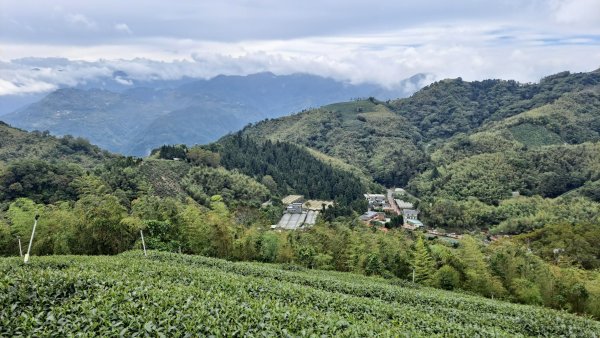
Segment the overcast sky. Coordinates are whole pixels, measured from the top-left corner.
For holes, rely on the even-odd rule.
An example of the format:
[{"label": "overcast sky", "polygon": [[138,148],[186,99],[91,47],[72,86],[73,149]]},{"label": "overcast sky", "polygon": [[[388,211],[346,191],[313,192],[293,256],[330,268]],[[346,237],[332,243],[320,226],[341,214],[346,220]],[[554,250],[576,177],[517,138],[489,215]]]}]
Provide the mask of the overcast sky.
[{"label": "overcast sky", "polygon": [[[208,1],[106,0],[66,1],[0,0],[0,95],[51,90],[60,85],[72,85],[93,77],[112,74],[113,70],[122,69],[135,78],[156,77],[174,79],[184,76],[210,77],[220,74],[246,74],[265,70],[280,74],[307,72],[355,82],[372,82],[390,86],[417,73],[431,73],[435,78],[460,77],[469,80],[492,78],[515,79],[526,82],[563,70],[588,71],[600,68],[600,0],[504,0],[402,1],[308,0]],[[16,59],[30,57],[41,58],[60,57],[68,60]]]}]

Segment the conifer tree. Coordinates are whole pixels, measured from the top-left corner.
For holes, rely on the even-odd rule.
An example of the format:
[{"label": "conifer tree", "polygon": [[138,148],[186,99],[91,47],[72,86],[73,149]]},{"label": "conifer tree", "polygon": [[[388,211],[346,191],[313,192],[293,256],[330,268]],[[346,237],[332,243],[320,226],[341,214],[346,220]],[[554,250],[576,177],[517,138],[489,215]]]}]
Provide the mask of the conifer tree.
[{"label": "conifer tree", "polygon": [[413,265],[415,280],[415,282],[422,283],[427,285],[431,284],[432,278],[435,272],[435,263],[430,255],[424,242],[422,237],[419,237],[415,245],[415,251]]}]

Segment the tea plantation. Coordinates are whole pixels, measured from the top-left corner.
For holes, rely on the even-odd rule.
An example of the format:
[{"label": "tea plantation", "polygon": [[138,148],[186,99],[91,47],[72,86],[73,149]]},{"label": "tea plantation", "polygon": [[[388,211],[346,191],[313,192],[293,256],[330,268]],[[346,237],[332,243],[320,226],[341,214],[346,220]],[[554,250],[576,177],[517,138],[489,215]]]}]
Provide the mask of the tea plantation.
[{"label": "tea plantation", "polygon": [[596,337],[600,336],[600,322],[544,308],[518,305],[467,295],[420,287],[408,283],[334,272],[307,270],[298,267],[247,263],[236,263],[210,258],[154,252],[145,258],[138,250],[111,257],[61,256],[33,257],[30,265],[25,265],[17,258],[0,258],[0,337],[30,336],[37,337],[60,336],[141,336],[164,337],[207,336],[334,336],[339,337],[458,336],[473,337],[482,336],[503,337],[507,336]]}]

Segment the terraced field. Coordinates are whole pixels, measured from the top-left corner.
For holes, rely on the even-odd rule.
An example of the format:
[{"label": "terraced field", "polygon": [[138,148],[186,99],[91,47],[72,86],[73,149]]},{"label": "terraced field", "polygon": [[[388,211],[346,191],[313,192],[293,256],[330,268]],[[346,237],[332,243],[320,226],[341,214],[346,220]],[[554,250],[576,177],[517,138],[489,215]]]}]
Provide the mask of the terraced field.
[{"label": "terraced field", "polygon": [[358,337],[377,336],[389,337],[406,336],[468,336],[548,336],[597,337],[600,333],[600,322],[544,308],[523,306],[466,295],[419,287],[408,283],[334,272],[307,270],[298,267],[232,262],[202,257],[153,252],[146,258],[137,250],[113,257],[60,256],[34,257],[29,265],[24,266],[18,258],[0,258],[0,336],[129,336],[175,337],[192,336],[346,336]]}]

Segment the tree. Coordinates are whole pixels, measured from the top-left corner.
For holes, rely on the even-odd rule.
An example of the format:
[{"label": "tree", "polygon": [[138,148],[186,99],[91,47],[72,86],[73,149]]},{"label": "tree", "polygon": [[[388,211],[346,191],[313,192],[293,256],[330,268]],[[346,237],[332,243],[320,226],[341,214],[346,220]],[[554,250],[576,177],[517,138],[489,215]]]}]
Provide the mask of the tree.
[{"label": "tree", "polygon": [[123,206],[119,204],[119,199],[112,195],[97,196],[95,195],[84,195],[75,205],[75,212],[80,220],[75,235],[76,240],[79,244],[75,251],[76,253],[89,254],[116,254],[124,251],[130,248],[134,241],[136,234],[130,229],[122,226],[121,220],[127,215],[126,210]]},{"label": "tree", "polygon": [[261,183],[267,187],[271,193],[276,193],[277,191],[277,184],[271,175],[266,175],[261,179]]},{"label": "tree", "polygon": [[494,295],[497,297],[505,294],[506,290],[502,286],[501,282],[496,278],[491,275],[490,270],[485,258],[476,241],[473,237],[467,235],[462,238],[460,245],[459,254],[465,268],[466,281],[465,279],[465,288],[483,295],[490,296]]},{"label": "tree", "polygon": [[434,285],[439,288],[447,290],[452,290],[460,286],[460,275],[456,269],[449,265],[444,265],[435,273],[434,280]]},{"label": "tree", "polygon": [[199,146],[194,146],[188,150],[187,155],[187,159],[193,164],[203,166],[207,166],[215,168],[219,166],[221,158],[219,154],[203,148]]},{"label": "tree", "polygon": [[435,272],[435,262],[431,257],[424,242],[422,237],[419,237],[415,245],[415,249],[414,256],[413,265],[415,280],[416,282],[428,285],[432,284],[432,279]]}]

